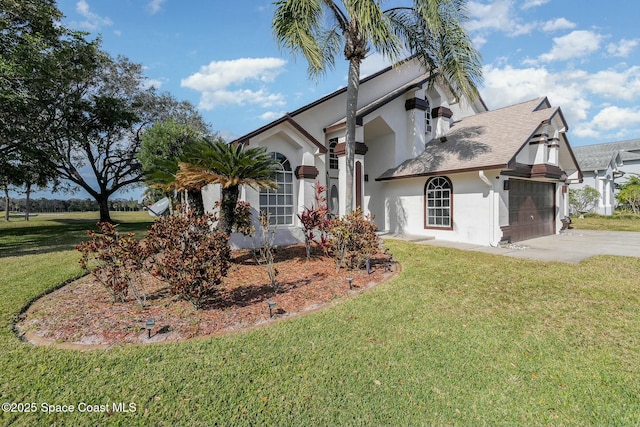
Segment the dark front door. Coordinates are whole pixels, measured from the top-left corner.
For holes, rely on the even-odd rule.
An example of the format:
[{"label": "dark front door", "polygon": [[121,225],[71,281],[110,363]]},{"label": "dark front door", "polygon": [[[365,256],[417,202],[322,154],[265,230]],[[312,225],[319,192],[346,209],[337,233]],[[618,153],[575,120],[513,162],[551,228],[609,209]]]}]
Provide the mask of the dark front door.
[{"label": "dark front door", "polygon": [[511,179],[509,193],[509,218],[512,242],[524,240],[547,235],[555,234],[555,184],[551,183]]}]

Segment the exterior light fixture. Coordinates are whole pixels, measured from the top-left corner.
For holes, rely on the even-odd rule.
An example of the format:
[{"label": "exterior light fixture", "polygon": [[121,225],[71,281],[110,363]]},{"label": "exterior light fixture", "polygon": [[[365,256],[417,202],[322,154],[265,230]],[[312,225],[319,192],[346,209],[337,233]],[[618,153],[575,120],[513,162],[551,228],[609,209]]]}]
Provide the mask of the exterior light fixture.
[{"label": "exterior light fixture", "polygon": [[148,337],[150,340],[151,336],[151,332],[155,325],[155,320],[154,318],[150,318],[146,321],[145,326],[148,332]]},{"label": "exterior light fixture", "polygon": [[352,288],[353,282],[354,279],[352,278],[346,278],[347,282],[348,280],[349,286],[350,291],[353,287]]},{"label": "exterior light fixture", "polygon": [[272,301],[269,301],[268,303],[270,319],[271,318],[273,317],[273,310],[274,310],[276,306],[276,302]]},{"label": "exterior light fixture", "polygon": [[370,259],[367,259],[365,264],[368,275],[372,274],[371,273],[371,266]]}]

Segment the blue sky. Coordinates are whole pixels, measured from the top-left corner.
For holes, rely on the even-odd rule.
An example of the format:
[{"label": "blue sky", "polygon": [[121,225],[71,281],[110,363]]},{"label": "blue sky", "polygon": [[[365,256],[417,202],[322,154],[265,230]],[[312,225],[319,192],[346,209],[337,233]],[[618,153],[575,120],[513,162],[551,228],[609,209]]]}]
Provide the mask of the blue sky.
[{"label": "blue sky", "polygon": [[[345,85],[347,72],[346,61],[339,59],[335,68],[317,82],[307,79],[305,59],[279,49],[272,34],[271,24],[274,8],[270,0],[59,0],[58,6],[66,17],[63,22],[71,28],[88,31],[94,36],[101,35],[104,49],[114,55],[122,54],[143,65],[148,79],[158,88],[195,104],[212,127],[228,139],[240,136]],[[470,17],[468,31],[483,58],[485,84],[480,93],[489,108],[493,109],[542,96],[548,96],[552,104],[561,106],[569,125],[569,140],[574,146],[636,138],[640,137],[640,37],[637,24],[640,8],[637,2],[628,1],[598,2],[591,0],[477,0],[468,2]],[[372,55],[362,66],[363,76],[374,72],[386,65],[378,55]]]},{"label": "blue sky", "polygon": [[[317,82],[307,79],[305,59],[278,49],[271,31],[271,21],[274,9],[271,1],[257,0],[212,1],[208,0],[62,0],[58,3],[68,26],[102,36],[104,49],[115,55],[122,54],[145,66],[147,76],[159,89],[168,91],[178,98],[193,101],[213,128],[229,138],[242,135],[345,85],[346,61],[338,61],[337,67]],[[471,20],[467,29],[483,57],[485,84],[481,91],[485,103],[492,109],[546,95],[554,105],[560,105],[568,121],[570,141],[574,146],[640,137],[640,35],[637,24],[640,8],[637,2],[625,1],[605,3],[588,0],[478,0],[467,2]],[[374,54],[363,65],[363,74],[369,74],[386,65]]]}]

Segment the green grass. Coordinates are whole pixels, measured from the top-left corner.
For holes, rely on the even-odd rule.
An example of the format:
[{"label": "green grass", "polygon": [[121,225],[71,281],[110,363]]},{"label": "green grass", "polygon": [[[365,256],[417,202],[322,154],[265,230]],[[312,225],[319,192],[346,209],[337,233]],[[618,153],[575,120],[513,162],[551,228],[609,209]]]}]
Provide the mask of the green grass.
[{"label": "green grass", "polygon": [[640,215],[615,213],[614,215],[608,216],[592,214],[585,215],[584,218],[572,217],[572,224],[575,228],[582,229],[616,231],[627,231],[640,232]]},{"label": "green grass", "polygon": [[[57,251],[72,250],[77,243],[86,238],[88,229],[96,229],[95,225],[100,215],[96,212],[86,212],[84,213],[52,214],[40,214],[25,221],[23,216],[13,218],[8,222],[0,221],[0,257],[45,253],[49,253]],[[141,235],[149,227],[153,220],[146,212],[113,212],[112,219],[120,224],[118,229],[123,232],[133,232]]]},{"label": "green grass", "polygon": [[79,352],[31,346],[18,340],[12,332],[13,318],[29,300],[79,273],[76,252],[58,251],[0,259],[0,391],[2,401],[60,404],[134,402],[137,409],[133,414],[16,414],[0,413],[0,425],[445,425],[638,425],[640,421],[640,297],[640,258],[597,257],[577,265],[537,262],[400,242],[387,243],[404,268],[399,278],[323,311],[239,334],[175,344],[116,348],[106,351]]}]

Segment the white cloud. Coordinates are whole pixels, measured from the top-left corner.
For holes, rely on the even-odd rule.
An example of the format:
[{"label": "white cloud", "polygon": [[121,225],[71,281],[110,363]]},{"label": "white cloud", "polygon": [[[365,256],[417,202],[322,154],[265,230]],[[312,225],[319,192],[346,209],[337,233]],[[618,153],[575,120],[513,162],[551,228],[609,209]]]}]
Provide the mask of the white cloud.
[{"label": "white cloud", "polygon": [[72,25],[89,31],[95,31],[103,27],[113,25],[113,21],[107,17],[102,17],[90,11],[90,7],[86,0],[81,0],[76,3],[76,12],[85,18],[85,21],[71,23]]},{"label": "white cloud", "polygon": [[143,87],[147,88],[154,87],[159,90],[162,85],[162,81],[158,79],[151,79],[147,78],[143,83]]},{"label": "white cloud", "polygon": [[210,110],[216,107],[226,105],[234,105],[238,106],[249,105],[256,105],[263,108],[281,107],[285,105],[286,103],[283,95],[278,93],[274,94],[262,89],[256,91],[248,89],[243,89],[234,91],[224,90],[219,90],[208,92],[203,92],[198,106],[204,110]]},{"label": "white cloud", "polygon": [[512,37],[529,34],[541,25],[537,22],[524,22],[516,16],[513,3],[513,0],[497,0],[490,3],[486,4],[475,1],[468,2],[468,8],[470,19],[466,27],[469,32],[473,33],[474,41],[478,36],[483,37],[486,33],[493,32],[502,32]]},{"label": "white cloud", "polygon": [[149,12],[153,15],[157,13],[161,10],[162,10],[162,5],[167,1],[165,0],[151,0],[147,5]]},{"label": "white cloud", "polygon": [[520,7],[525,10],[543,5],[549,2],[551,0],[526,0],[522,6]]},{"label": "white cloud", "polygon": [[[219,61],[213,61],[208,65],[202,66],[198,72],[182,80],[181,86],[193,89],[202,93],[200,107],[207,110],[223,105],[239,105],[252,104],[267,108],[275,106],[281,106],[285,104],[283,94],[272,94],[264,86],[268,83],[272,83],[278,75],[282,73],[286,64],[285,60],[278,58],[242,58],[237,60]],[[250,88],[243,88],[236,90],[229,90],[230,87],[242,85],[258,85],[260,89]]]},{"label": "white cloud", "polygon": [[611,69],[599,71],[593,74],[587,76],[584,80],[585,89],[596,95],[613,100],[636,101],[640,96],[640,66],[633,66],[622,71],[618,71]]},{"label": "white cloud", "polygon": [[576,58],[584,57],[598,50],[603,36],[591,31],[577,30],[564,36],[554,38],[552,48],[550,52],[540,55],[538,59],[544,62],[548,62],[566,60]]},{"label": "white cloud", "polygon": [[484,36],[479,35],[474,37],[473,36],[472,42],[475,48],[478,49],[479,49],[487,43],[488,39]]},{"label": "white cloud", "polygon": [[286,114],[285,112],[273,111],[269,111],[260,115],[260,119],[264,121],[268,121],[269,122],[278,119],[282,117]]},{"label": "white cloud", "polygon": [[506,27],[511,28],[515,26],[515,22],[511,16],[512,4],[511,0],[500,0],[487,4],[480,3],[476,1],[472,1],[468,3],[468,11],[471,18],[467,26],[469,31],[490,30],[504,30]]},{"label": "white cloud", "polygon": [[235,84],[240,84],[250,80],[255,80],[267,83],[272,82],[279,74],[283,72],[286,61],[279,58],[241,58],[241,59],[222,61],[212,61],[209,65],[200,67],[200,71],[182,80],[180,85],[201,91],[219,90]]},{"label": "white cloud", "polygon": [[621,39],[618,44],[612,43],[608,44],[607,49],[608,53],[613,56],[620,57],[628,57],[633,50],[637,47],[640,41],[639,39],[635,39],[629,40],[625,39]]},{"label": "white cloud", "polygon": [[590,122],[580,123],[574,131],[576,135],[582,137],[605,138],[608,140],[616,140],[625,138],[638,134],[631,129],[637,129],[640,125],[640,111],[636,108],[623,108],[616,106],[608,106],[599,111]]},{"label": "white cloud", "polygon": [[564,18],[558,18],[556,19],[547,21],[542,25],[541,30],[545,32],[552,32],[560,30],[571,29],[575,28],[576,24]]},{"label": "white cloud", "polygon": [[[640,125],[640,112],[637,108],[625,107],[625,103],[633,104],[640,96],[640,65],[618,70],[612,69],[591,73],[584,70],[568,69],[553,72],[544,66],[521,68],[515,68],[510,65],[499,66],[495,65],[484,66],[485,85],[481,90],[482,96],[492,109],[510,105],[543,96],[547,96],[552,104],[561,107],[573,134],[583,138],[604,138],[612,140],[626,136]],[[609,105],[603,105],[604,100],[609,100]]]}]

